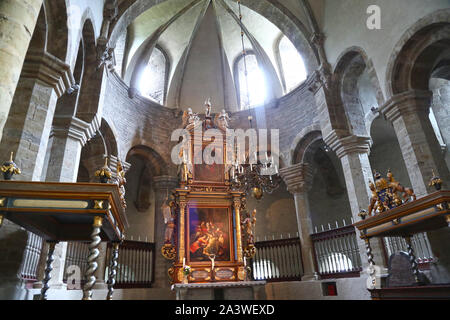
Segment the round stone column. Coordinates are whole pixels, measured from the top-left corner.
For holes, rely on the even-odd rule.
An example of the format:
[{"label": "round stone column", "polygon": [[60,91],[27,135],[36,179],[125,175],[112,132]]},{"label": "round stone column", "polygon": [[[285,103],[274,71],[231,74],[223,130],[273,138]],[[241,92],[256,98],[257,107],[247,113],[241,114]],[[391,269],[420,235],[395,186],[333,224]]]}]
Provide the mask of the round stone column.
[{"label": "round stone column", "polygon": [[310,235],[312,232],[309,203],[307,193],[312,186],[312,171],[310,165],[304,163],[300,163],[289,167],[280,169],[280,174],[287,186],[288,191],[294,196],[299,235],[301,246],[302,264],[304,269],[303,271],[302,280],[312,280],[316,271],[315,269],[313,247],[312,241]]},{"label": "round stone column", "polygon": [[22,68],[25,57],[37,20],[42,4],[43,0],[2,0],[0,3],[0,71],[1,76],[0,79],[0,138],[1,138],[3,130],[11,105]]},{"label": "round stone column", "polygon": [[167,198],[170,197],[172,190],[178,186],[178,178],[171,176],[159,176],[153,178],[153,182],[152,186],[155,193],[155,225],[154,238],[156,254],[155,255],[155,268],[154,273],[155,277],[154,282],[152,287],[157,288],[169,288],[169,280],[167,272],[171,263],[162,256],[161,252],[161,248],[164,244],[165,225],[163,215],[161,208]]}]

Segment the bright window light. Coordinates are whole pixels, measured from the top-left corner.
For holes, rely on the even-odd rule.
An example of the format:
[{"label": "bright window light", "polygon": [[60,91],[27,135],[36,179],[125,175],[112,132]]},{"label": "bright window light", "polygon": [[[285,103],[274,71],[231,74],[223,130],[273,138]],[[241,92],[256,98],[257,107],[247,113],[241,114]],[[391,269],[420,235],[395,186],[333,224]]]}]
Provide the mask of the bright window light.
[{"label": "bright window light", "polygon": [[296,88],[298,85],[307,79],[307,74],[303,59],[297,50],[288,38],[285,35],[280,42],[279,48],[282,65],[283,72],[286,85],[287,92],[289,92]]},{"label": "bright window light", "polygon": [[241,110],[246,108],[264,103],[266,96],[266,84],[264,78],[264,74],[258,65],[257,60],[255,55],[246,55],[246,61],[248,76],[248,93],[247,90],[247,84],[245,75],[244,58],[239,59],[238,66],[239,82],[240,98]]},{"label": "bright window light", "polygon": [[164,100],[164,93],[166,73],[166,60],[164,55],[158,48],[154,48],[148,64],[144,70],[141,78],[139,90],[143,96],[148,97],[154,100],[160,104],[163,104]]}]

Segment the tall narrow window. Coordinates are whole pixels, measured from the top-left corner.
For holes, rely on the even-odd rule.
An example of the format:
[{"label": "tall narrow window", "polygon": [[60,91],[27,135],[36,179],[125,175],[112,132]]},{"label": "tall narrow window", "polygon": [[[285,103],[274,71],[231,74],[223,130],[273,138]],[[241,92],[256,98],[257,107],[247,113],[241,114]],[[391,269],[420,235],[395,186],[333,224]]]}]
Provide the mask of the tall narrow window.
[{"label": "tall narrow window", "polygon": [[259,67],[255,54],[251,54],[246,56],[245,61],[248,75],[246,80],[245,71],[244,57],[241,57],[237,66],[239,89],[239,93],[241,109],[246,109],[246,108],[264,103],[266,96],[266,90],[267,90],[263,72]]},{"label": "tall narrow window", "polygon": [[282,73],[284,76],[286,87],[286,92],[289,92],[296,88],[301,83],[306,80],[307,74],[303,59],[297,50],[291,42],[285,35],[280,41],[279,48],[281,63]]},{"label": "tall narrow window", "polygon": [[140,83],[140,91],[143,96],[148,97],[160,104],[164,104],[166,74],[168,73],[167,66],[166,57],[158,48],[154,48],[152,54],[146,67],[143,73]]}]

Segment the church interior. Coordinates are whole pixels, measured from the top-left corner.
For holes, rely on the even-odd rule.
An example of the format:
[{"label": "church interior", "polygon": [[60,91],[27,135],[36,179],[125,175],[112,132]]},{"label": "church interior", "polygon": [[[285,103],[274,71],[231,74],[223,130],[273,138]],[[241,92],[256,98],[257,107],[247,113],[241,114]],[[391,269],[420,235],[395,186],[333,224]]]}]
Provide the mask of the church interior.
[{"label": "church interior", "polygon": [[0,300],[345,300],[450,299],[450,2],[447,0],[0,0],[0,227]]}]

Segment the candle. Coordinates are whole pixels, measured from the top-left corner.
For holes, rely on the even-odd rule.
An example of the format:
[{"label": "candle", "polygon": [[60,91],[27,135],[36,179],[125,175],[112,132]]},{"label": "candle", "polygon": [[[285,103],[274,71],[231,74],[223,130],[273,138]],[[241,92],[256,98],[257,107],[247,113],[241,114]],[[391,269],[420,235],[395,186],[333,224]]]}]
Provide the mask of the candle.
[{"label": "candle", "polygon": [[186,265],[185,262],[185,258],[183,258],[183,267],[184,269]]},{"label": "candle", "polygon": [[214,270],[215,262],[214,264],[214,259],[212,259],[212,270]]},{"label": "candle", "polygon": [[246,257],[244,255],[244,267],[248,266],[247,265]]}]

